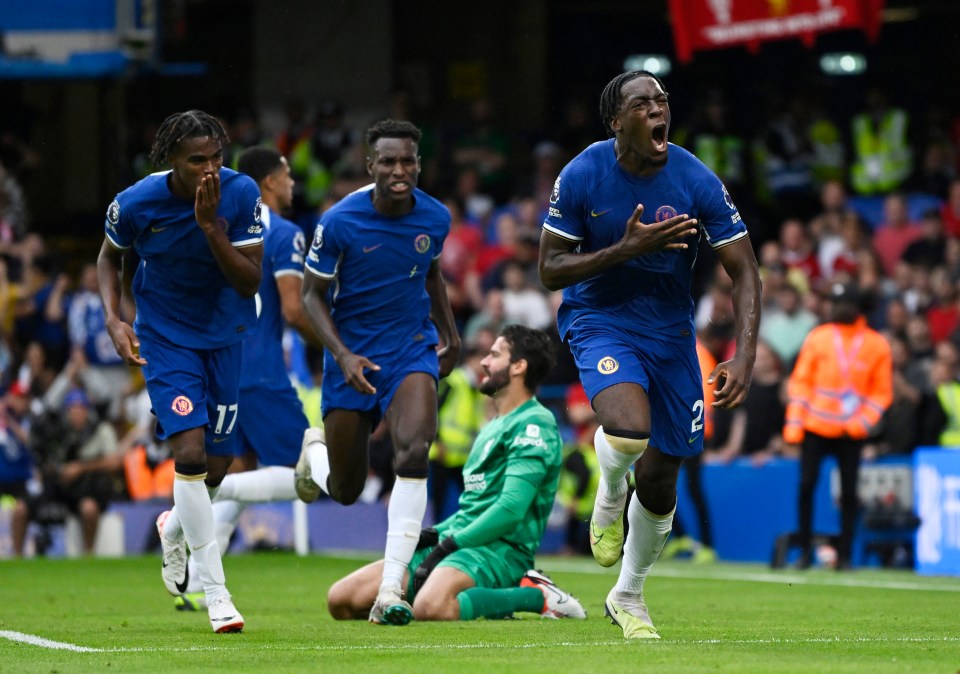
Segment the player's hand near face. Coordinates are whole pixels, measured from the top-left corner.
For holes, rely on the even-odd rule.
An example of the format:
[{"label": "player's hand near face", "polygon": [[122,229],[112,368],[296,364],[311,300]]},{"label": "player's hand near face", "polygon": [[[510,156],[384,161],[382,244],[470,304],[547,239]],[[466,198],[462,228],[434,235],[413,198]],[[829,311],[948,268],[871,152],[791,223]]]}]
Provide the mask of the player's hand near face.
[{"label": "player's hand near face", "polygon": [[349,352],[336,360],[344,376],[345,380],[352,388],[361,393],[371,395],[376,393],[376,388],[371,385],[364,375],[364,370],[368,369],[374,371],[379,371],[380,367],[365,357]]},{"label": "player's hand near face", "polygon": [[716,387],[714,391],[715,400],[711,405],[716,408],[731,409],[738,407],[745,401],[752,379],[752,362],[742,356],[737,355],[730,360],[721,363],[712,371],[707,380],[707,384]]},{"label": "player's hand near face", "polygon": [[634,256],[656,251],[688,248],[688,243],[682,240],[697,234],[698,221],[686,215],[678,215],[659,222],[648,224],[641,222],[640,218],[644,210],[643,204],[638,204],[626,224],[626,228],[621,244],[627,253]]},{"label": "player's hand near face", "polygon": [[216,215],[221,196],[220,174],[215,172],[204,175],[197,190],[195,200],[195,214],[199,227],[207,234],[216,226]]}]

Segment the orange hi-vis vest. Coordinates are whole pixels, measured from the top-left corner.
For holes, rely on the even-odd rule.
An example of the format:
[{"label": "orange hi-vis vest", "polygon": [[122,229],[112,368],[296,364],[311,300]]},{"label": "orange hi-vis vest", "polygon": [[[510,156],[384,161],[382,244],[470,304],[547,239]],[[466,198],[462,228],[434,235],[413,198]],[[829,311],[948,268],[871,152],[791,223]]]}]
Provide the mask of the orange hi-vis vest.
[{"label": "orange hi-vis vest", "polygon": [[154,467],[149,465],[146,449],[140,444],[128,451],[124,458],[124,468],[126,484],[130,498],[135,501],[159,498],[172,498],[175,471],[173,458],[167,459]]},{"label": "orange hi-vis vest", "polygon": [[806,430],[827,438],[849,437],[855,439],[866,439],[891,403],[893,386],[891,349],[885,338],[867,326],[862,316],[853,324],[826,323],[812,330],[805,340],[788,383],[788,402],[783,437],[786,443],[801,443]]},{"label": "orange hi-vis vest", "polygon": [[714,431],[714,409],[712,406],[715,397],[713,392],[716,387],[716,382],[711,385],[707,385],[707,380],[710,374],[717,365],[719,363],[698,337],[696,343],[697,354],[701,370],[704,392],[703,402],[704,426],[704,439],[708,441],[713,439]]}]

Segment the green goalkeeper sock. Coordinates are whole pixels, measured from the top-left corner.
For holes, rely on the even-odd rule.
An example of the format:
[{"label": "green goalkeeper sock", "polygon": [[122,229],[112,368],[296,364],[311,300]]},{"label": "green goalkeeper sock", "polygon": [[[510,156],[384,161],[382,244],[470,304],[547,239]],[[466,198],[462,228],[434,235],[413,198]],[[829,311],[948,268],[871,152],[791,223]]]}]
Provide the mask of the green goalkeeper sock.
[{"label": "green goalkeeper sock", "polygon": [[544,605],[544,594],[539,588],[516,587],[503,589],[471,588],[458,594],[457,598],[460,608],[460,619],[464,621],[476,619],[481,617],[491,619],[501,619],[509,617],[513,612],[523,612],[542,613]]}]

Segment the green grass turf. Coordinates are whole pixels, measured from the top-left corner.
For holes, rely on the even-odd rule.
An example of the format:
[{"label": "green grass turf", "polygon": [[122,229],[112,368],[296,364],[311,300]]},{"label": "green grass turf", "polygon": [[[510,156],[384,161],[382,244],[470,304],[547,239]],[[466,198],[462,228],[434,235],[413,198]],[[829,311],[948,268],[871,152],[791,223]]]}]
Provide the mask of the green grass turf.
[{"label": "green grass turf", "polygon": [[[663,639],[657,642],[624,641],[620,630],[603,617],[603,600],[616,578],[616,569],[601,569],[589,559],[545,557],[537,562],[556,582],[580,598],[590,617],[585,621],[549,621],[528,613],[517,620],[458,623],[416,623],[400,628],[333,621],[326,612],[325,593],[331,582],[361,565],[363,558],[297,557],[284,552],[230,556],[224,561],[232,593],[247,622],[243,635],[213,635],[205,614],[176,612],[160,581],[159,556],[115,559],[0,561],[0,672],[165,672],[215,670],[227,672],[455,672],[459,674],[513,672],[815,672],[948,672],[960,672],[960,579],[919,577],[907,572],[859,570],[850,573],[773,571],[758,565],[658,563],[646,586],[647,601]],[[10,640],[13,632],[96,650],[92,653],[61,650]]]}]

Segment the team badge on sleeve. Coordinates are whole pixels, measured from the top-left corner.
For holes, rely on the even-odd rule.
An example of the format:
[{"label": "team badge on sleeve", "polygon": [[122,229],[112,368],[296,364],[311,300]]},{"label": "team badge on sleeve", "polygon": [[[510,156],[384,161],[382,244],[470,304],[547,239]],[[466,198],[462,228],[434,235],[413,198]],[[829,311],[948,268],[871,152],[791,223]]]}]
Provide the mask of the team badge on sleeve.
[{"label": "team badge on sleeve", "polygon": [[108,226],[113,230],[118,223],[120,215],[120,203],[115,199],[108,207],[106,215]]},{"label": "team badge on sleeve", "polygon": [[731,196],[728,191],[724,184],[722,185],[722,189],[724,200],[727,206],[732,210],[736,210],[734,203]]},{"label": "team badge on sleeve", "polygon": [[322,247],[323,241],[323,227],[322,223],[318,223],[316,227],[315,233],[312,245],[318,249]]},{"label": "team badge on sleeve", "polygon": [[558,176],[554,184],[549,200],[550,204],[557,204],[559,200],[559,195],[561,178],[562,177]]},{"label": "team badge on sleeve", "polygon": [[260,223],[262,216],[262,206],[261,197],[257,197],[254,209],[254,218],[255,222]]}]

